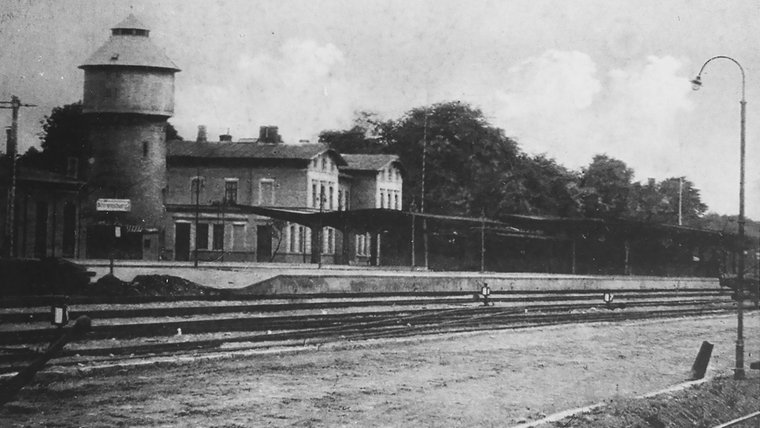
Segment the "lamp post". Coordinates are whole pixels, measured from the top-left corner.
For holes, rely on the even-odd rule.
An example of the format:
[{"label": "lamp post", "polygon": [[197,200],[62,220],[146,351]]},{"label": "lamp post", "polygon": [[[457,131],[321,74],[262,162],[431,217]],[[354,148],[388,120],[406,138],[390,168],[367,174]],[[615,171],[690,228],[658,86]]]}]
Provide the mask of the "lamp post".
[{"label": "lamp post", "polygon": [[740,104],[741,110],[740,117],[740,181],[738,229],[739,253],[736,296],[737,300],[737,329],[736,352],[736,366],[734,370],[734,379],[745,379],[744,359],[743,316],[743,300],[744,272],[745,264],[743,246],[744,246],[745,228],[745,135],[746,113],[745,86],[745,73],[743,68],[739,62],[730,57],[720,55],[708,59],[702,66],[699,73],[691,82],[695,91],[702,86],[701,75],[708,63],[717,59],[725,59],[730,61],[737,65],[741,73],[742,81],[742,87]]}]

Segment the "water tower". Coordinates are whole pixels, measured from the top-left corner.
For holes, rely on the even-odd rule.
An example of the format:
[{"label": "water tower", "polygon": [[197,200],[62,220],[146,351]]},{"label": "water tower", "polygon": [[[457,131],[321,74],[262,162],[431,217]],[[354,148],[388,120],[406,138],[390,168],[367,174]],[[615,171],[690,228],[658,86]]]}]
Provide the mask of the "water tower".
[{"label": "water tower", "polygon": [[[84,69],[84,87],[83,112],[88,120],[88,136],[93,152],[88,183],[87,211],[94,210],[96,200],[102,198],[131,200],[131,211],[110,218],[122,224],[125,233],[140,234],[143,238],[131,236],[126,248],[123,257],[154,258],[157,254],[164,213],[163,191],[166,186],[166,151],[165,130],[168,118],[173,115],[174,101],[174,74],[180,70],[149,38],[149,29],[130,14],[126,19],[111,29],[111,37],[78,68]],[[88,257],[98,256],[97,242],[93,243],[88,228]],[[109,221],[101,212],[93,217],[102,225]]]}]

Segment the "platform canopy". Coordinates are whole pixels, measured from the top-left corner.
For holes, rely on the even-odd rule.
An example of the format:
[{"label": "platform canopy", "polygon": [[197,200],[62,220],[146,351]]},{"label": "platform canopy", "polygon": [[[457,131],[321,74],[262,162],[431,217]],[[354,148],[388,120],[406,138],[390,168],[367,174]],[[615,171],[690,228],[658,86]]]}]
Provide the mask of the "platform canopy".
[{"label": "platform canopy", "polygon": [[[470,229],[475,228],[484,228],[488,231],[520,238],[557,239],[571,239],[588,235],[614,235],[619,237],[638,238],[650,236],[676,238],[715,244],[727,244],[732,236],[719,232],[687,227],[628,220],[609,220],[594,218],[577,218],[519,215],[503,215],[504,221],[480,218],[420,213],[387,209],[362,209],[343,211],[321,211],[311,208],[291,208],[236,205],[225,207],[226,212],[248,213],[300,224],[313,228],[330,227],[340,230],[375,232],[391,231],[410,227],[413,217],[417,223],[426,220],[430,228],[435,229],[440,227]],[[193,205],[171,205],[166,208],[172,211],[193,212],[197,208]],[[200,208],[206,210],[208,205]]]}]

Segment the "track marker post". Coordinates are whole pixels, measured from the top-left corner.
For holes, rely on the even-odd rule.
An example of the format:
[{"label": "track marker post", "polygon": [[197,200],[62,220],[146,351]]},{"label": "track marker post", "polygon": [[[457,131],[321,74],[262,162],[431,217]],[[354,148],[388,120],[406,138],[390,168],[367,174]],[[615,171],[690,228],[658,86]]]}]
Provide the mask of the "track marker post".
[{"label": "track marker post", "polygon": [[481,294],[483,297],[483,306],[489,306],[489,297],[491,293],[491,290],[487,283],[488,282],[484,282],[482,287],[481,290]]}]

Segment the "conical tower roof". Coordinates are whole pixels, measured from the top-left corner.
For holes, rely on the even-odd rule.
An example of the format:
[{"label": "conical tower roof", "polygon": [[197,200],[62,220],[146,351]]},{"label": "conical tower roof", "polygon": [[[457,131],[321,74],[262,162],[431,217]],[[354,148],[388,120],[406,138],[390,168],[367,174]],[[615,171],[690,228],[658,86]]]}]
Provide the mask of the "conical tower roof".
[{"label": "conical tower roof", "polygon": [[181,71],[166,54],[149,40],[149,29],[137,19],[134,15],[130,14],[127,18],[112,28],[112,34],[109,40],[87,59],[79,68],[85,69],[89,68],[119,66],[155,68],[177,71]]}]

